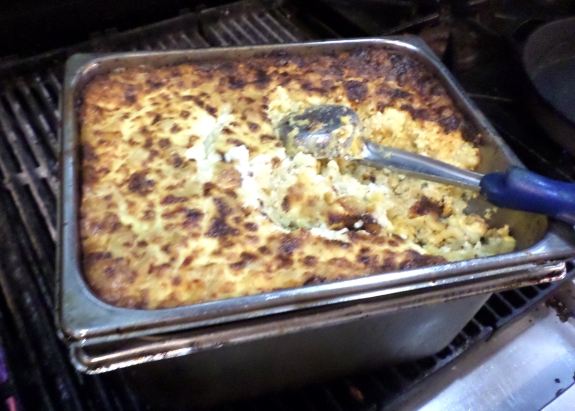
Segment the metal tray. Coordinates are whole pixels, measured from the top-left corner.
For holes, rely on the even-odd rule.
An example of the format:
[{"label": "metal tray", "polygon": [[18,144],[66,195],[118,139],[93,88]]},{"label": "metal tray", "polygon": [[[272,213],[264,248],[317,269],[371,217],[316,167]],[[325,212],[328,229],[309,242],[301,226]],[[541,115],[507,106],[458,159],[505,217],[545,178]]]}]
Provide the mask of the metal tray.
[{"label": "metal tray", "polygon": [[[441,81],[469,122],[482,133],[480,172],[504,170],[510,165],[520,163],[430,49],[417,36],[383,38],[331,41],[299,44],[179,51],[98,55],[84,54],[72,56],[67,64],[64,84],[61,170],[62,178],[59,202],[58,283],[57,319],[61,336],[74,347],[101,344],[155,334],[200,328],[262,317],[271,318],[276,314],[341,304],[373,302],[382,297],[393,298],[409,293],[435,293],[442,289],[461,297],[476,294],[478,287],[489,292],[485,284],[495,281],[498,289],[522,285],[527,276],[532,283],[560,279],[566,270],[562,261],[575,254],[575,237],[572,227],[556,222],[548,222],[545,217],[502,209],[492,217],[492,225],[509,224],[517,241],[518,251],[509,254],[452,263],[432,267],[388,273],[333,283],[310,286],[162,310],[139,310],[113,307],[97,299],[84,282],[80,268],[80,247],[78,221],[80,186],[79,124],[76,111],[84,86],[95,76],[119,68],[142,66],[162,66],[187,62],[245,58],[279,49],[300,55],[325,51],[352,49],[370,46],[410,55],[422,62]],[[89,360],[77,361],[78,368],[108,370],[111,366],[81,366]],[[469,208],[485,208],[487,204],[477,200]],[[161,357],[152,355],[137,358],[156,359]],[[467,320],[473,316],[474,311],[468,313]]]}]

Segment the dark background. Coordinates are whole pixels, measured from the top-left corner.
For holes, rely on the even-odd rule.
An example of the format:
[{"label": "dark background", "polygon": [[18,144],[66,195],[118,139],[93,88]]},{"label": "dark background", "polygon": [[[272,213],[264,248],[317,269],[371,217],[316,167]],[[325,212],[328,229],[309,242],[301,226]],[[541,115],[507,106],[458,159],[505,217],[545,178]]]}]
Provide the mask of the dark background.
[{"label": "dark background", "polygon": [[[0,0],[0,59],[17,56],[22,57],[48,50],[71,45],[83,41],[89,40],[91,35],[105,29],[113,28],[122,31],[177,16],[182,11],[196,11],[204,7],[205,2],[197,0],[33,0]],[[210,6],[230,2],[223,0],[208,0]]]}]

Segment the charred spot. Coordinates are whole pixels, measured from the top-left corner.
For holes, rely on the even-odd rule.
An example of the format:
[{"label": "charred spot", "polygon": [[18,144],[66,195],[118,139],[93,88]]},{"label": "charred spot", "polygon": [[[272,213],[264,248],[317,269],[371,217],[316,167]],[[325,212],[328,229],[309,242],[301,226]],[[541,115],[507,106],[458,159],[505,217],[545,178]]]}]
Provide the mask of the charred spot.
[{"label": "charred spot", "polygon": [[179,168],[182,167],[183,163],[183,160],[178,154],[174,153],[171,156],[171,160],[172,164],[175,168]]},{"label": "charred spot", "polygon": [[182,282],[180,277],[178,276],[177,276],[172,279],[172,285],[175,286],[179,286],[181,283]]},{"label": "charred spot", "polygon": [[314,267],[317,263],[317,257],[309,255],[303,259],[303,264],[309,267]]},{"label": "charred spot", "polygon": [[240,232],[238,229],[230,226],[223,217],[217,217],[212,219],[210,226],[206,234],[211,237],[218,238],[229,236],[239,236]]},{"label": "charred spot", "polygon": [[280,255],[275,258],[278,260],[278,268],[288,268],[292,267],[294,263],[292,258],[288,255]]},{"label": "charred spot", "polygon": [[211,182],[207,182],[203,184],[203,196],[209,196],[211,192],[217,186],[213,183]]},{"label": "charred spot", "polygon": [[193,261],[195,259],[191,256],[187,256],[183,261],[181,265],[184,267],[186,267],[190,265]]},{"label": "charred spot", "polygon": [[260,136],[260,140],[263,142],[267,141],[276,140],[276,137],[272,135],[267,134],[263,134],[261,135]]},{"label": "charred spot", "polygon": [[170,139],[164,138],[159,140],[158,144],[160,148],[166,148],[170,147],[171,144]]},{"label": "charred spot", "polygon": [[153,146],[153,139],[148,137],[145,142],[142,148],[149,149]]},{"label": "charred spot", "polygon": [[430,200],[427,196],[422,196],[422,198],[415,203],[409,210],[410,214],[415,216],[432,215],[438,218],[443,212],[443,206],[437,202]]},{"label": "charred spot", "polygon": [[375,257],[360,254],[356,257],[356,261],[362,264],[367,265],[371,265],[372,263],[372,261]]},{"label": "charred spot", "polygon": [[169,205],[173,204],[180,203],[187,201],[187,197],[181,197],[172,195],[168,195],[162,199],[160,203],[162,205]]},{"label": "charred spot", "polygon": [[257,132],[260,128],[260,126],[256,123],[252,122],[248,122],[248,126],[249,130],[253,132]]},{"label": "charred spot", "polygon": [[258,89],[263,89],[267,87],[271,81],[271,79],[269,75],[264,70],[258,69],[255,75],[255,79],[253,83]]},{"label": "charred spot", "polygon": [[161,114],[155,114],[155,115],[152,120],[151,125],[154,125],[159,122],[162,118]]},{"label": "charred spot", "polygon": [[352,80],[344,82],[344,87],[346,92],[347,98],[351,101],[356,102],[360,102],[364,101],[368,90],[366,84],[356,80]]},{"label": "charred spot", "polygon": [[246,267],[250,262],[255,261],[258,257],[254,254],[246,252],[242,252],[240,255],[240,260],[234,263],[230,264],[230,268],[235,269],[241,269]]},{"label": "charred spot", "polygon": [[129,178],[128,181],[128,189],[132,192],[138,193],[143,196],[147,195],[148,193],[152,191],[155,185],[155,181],[146,178],[147,172],[145,171],[134,172]]},{"label": "charred spot", "polygon": [[132,86],[127,86],[124,93],[124,97],[126,102],[130,105],[134,104],[137,100],[134,89]]},{"label": "charred spot", "polygon": [[99,232],[113,233],[119,230],[123,225],[117,215],[113,213],[106,213],[105,217],[101,220],[100,220],[94,225],[93,230],[94,233]]},{"label": "charred spot", "polygon": [[94,161],[98,160],[98,156],[97,156],[93,147],[89,143],[85,142],[82,145],[82,156],[85,161]]},{"label": "charred spot", "polygon": [[235,134],[234,133],[234,131],[228,127],[227,126],[223,128],[221,133],[225,135]]},{"label": "charred spot", "polygon": [[181,131],[182,129],[179,125],[175,124],[171,127],[170,132],[173,133],[177,133]]},{"label": "charred spot", "polygon": [[232,210],[223,198],[214,197],[212,200],[220,216],[225,217],[231,214],[232,214]]},{"label": "charred spot", "polygon": [[203,217],[203,213],[200,210],[196,209],[186,209],[184,215],[185,213],[185,218],[184,222],[182,226],[185,228],[189,228],[198,226],[199,223]]},{"label": "charred spot", "polygon": [[283,236],[281,240],[279,249],[279,253],[283,255],[291,255],[296,249],[300,247],[302,243],[300,238],[288,234]]},{"label": "charred spot", "polygon": [[170,253],[170,249],[171,249],[169,244],[167,244],[163,246],[162,245],[161,249],[164,253],[168,254]]},{"label": "charred spot", "polygon": [[159,81],[155,81],[150,79],[147,79],[145,82],[151,90],[156,90],[163,87],[164,86],[163,82]]},{"label": "charred spot", "polygon": [[432,115],[431,111],[425,108],[417,109],[412,106],[407,104],[403,104],[400,108],[402,110],[409,112],[411,116],[414,120],[430,120],[432,119]]},{"label": "charred spot", "polygon": [[159,153],[157,150],[153,149],[151,150],[150,150],[148,159],[147,160],[147,161],[151,161],[160,154]]},{"label": "charred spot", "polygon": [[82,176],[83,184],[87,186],[91,186],[99,181],[99,175],[98,171],[94,166],[88,165],[84,165],[82,169]]},{"label": "charred spot", "polygon": [[208,105],[205,108],[205,109],[208,113],[214,117],[216,117],[217,113],[217,109],[215,107]]},{"label": "charred spot", "polygon": [[144,221],[151,221],[155,220],[156,216],[156,212],[153,210],[152,210],[149,209],[144,211],[142,219]]},{"label": "charred spot", "polygon": [[321,284],[326,282],[326,277],[315,275],[313,275],[304,281],[303,285],[305,286],[310,285],[314,285]]},{"label": "charred spot", "polygon": [[412,250],[406,251],[406,259],[399,264],[399,267],[401,270],[417,268],[446,263],[447,261],[444,257],[440,256],[426,255],[422,255]]},{"label": "charred spot", "polygon": [[194,96],[189,95],[185,95],[181,97],[182,99],[182,100],[186,101],[190,101],[194,99]]},{"label": "charred spot", "polygon": [[245,145],[243,144],[245,143],[240,140],[232,138],[229,138],[225,141],[229,144],[236,146],[240,146]]},{"label": "charred spot", "polygon": [[361,220],[361,216],[357,215],[353,215],[336,213],[328,213],[328,226],[331,229],[335,229],[339,230],[340,229],[347,228],[351,230],[355,230],[354,225],[358,220]]},{"label": "charred spot", "polygon": [[94,264],[99,261],[106,260],[108,260],[112,258],[112,254],[109,252],[90,252],[84,259],[84,263],[85,261],[86,265],[90,265]]},{"label": "charred spot", "polygon": [[256,100],[250,97],[243,97],[243,98],[247,104],[253,104],[255,101]]},{"label": "charred spot", "polygon": [[241,89],[245,87],[246,83],[243,79],[233,76],[229,76],[228,79],[228,85],[231,90],[234,90]]},{"label": "charred spot", "polygon": [[262,246],[258,248],[258,252],[263,255],[267,255],[271,253],[271,250],[266,246]]},{"label": "charred spot", "polygon": [[380,101],[379,103],[378,101],[376,107],[379,112],[383,113],[387,107],[391,106],[390,105]]},{"label": "charred spot", "polygon": [[322,88],[329,90],[334,86],[334,84],[333,80],[322,80],[321,84],[322,86]]},{"label": "charred spot", "polygon": [[186,110],[182,110],[180,113],[180,117],[186,119],[190,116],[190,112]]},{"label": "charred spot", "polygon": [[454,115],[446,117],[443,117],[438,120],[438,124],[443,127],[444,131],[447,133],[449,133],[456,130],[460,127],[461,123],[460,119]]},{"label": "charred spot", "polygon": [[376,92],[376,94],[381,95],[386,95],[392,98],[393,99],[407,99],[413,96],[413,94],[402,89],[398,88],[392,88],[385,85],[382,85]]},{"label": "charred spot", "polygon": [[115,268],[110,266],[109,266],[104,269],[104,275],[105,273],[106,277],[111,278],[115,276],[116,272]]},{"label": "charred spot", "polygon": [[326,91],[321,88],[315,87],[312,82],[308,81],[306,81],[301,84],[301,88],[304,90],[309,91],[315,91],[324,92]]},{"label": "charred spot", "polygon": [[375,235],[379,235],[381,232],[381,226],[375,222],[367,221],[369,222],[364,221],[364,225],[360,228],[366,231],[371,234]]},{"label": "charred spot", "polygon": [[249,231],[257,231],[258,229],[258,225],[254,223],[250,222],[246,222],[244,225],[245,228]]},{"label": "charred spot", "polygon": [[288,212],[290,209],[290,200],[288,196],[285,196],[282,201],[281,206],[281,207],[284,212]]}]

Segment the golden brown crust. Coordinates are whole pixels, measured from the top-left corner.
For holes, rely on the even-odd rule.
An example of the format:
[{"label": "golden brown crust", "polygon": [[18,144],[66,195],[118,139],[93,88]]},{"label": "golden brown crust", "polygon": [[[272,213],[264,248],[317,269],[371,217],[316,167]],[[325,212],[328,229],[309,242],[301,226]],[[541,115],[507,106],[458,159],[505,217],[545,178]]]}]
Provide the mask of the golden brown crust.
[{"label": "golden brown crust", "polygon": [[[224,156],[234,148],[248,147],[250,160],[270,153],[269,169],[280,169],[287,161],[274,154],[282,145],[273,131],[273,106],[285,91],[292,98],[346,104],[356,110],[377,142],[421,152],[470,169],[479,162],[476,148],[462,140],[476,141],[476,135],[462,136],[463,119],[444,89],[416,60],[376,49],[302,57],[279,52],[242,61],[189,64],[155,69],[143,68],[118,71],[95,78],[86,87],[80,113],[82,126],[82,179],[81,232],[84,276],[98,297],[116,306],[150,309],[177,306],[446,262],[446,258],[412,245],[427,233],[417,228],[412,240],[409,229],[422,221],[450,226],[441,218],[458,214],[452,210],[463,192],[454,188],[440,188],[436,198],[429,198],[405,182],[388,177],[392,195],[414,192],[404,210],[390,210],[390,220],[405,228],[396,232],[382,226],[374,214],[374,207],[349,196],[318,198],[305,182],[294,183],[278,201],[280,213],[320,214],[329,231],[345,230],[347,240],[327,239],[304,227],[279,227],[256,206],[245,206],[250,194],[244,188],[245,179],[236,161],[226,161]],[[436,140],[426,139],[424,147],[415,132],[406,141],[380,127],[376,121],[378,113],[405,113],[416,127],[432,127]],[[341,162],[341,172],[355,175],[362,184],[381,183],[387,175]],[[190,149],[204,154],[207,166],[188,153]],[[477,222],[480,237],[486,233],[484,223]],[[438,240],[437,249],[446,243]]]}]

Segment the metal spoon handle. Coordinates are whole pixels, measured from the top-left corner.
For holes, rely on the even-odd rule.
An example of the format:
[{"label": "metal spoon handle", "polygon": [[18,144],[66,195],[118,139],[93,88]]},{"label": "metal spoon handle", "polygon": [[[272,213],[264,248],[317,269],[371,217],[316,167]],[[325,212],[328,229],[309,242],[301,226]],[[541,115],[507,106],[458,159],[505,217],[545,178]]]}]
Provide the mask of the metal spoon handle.
[{"label": "metal spoon handle", "polygon": [[467,189],[475,191],[480,191],[480,181],[484,175],[478,173],[459,168],[431,158],[410,152],[380,145],[372,142],[366,141],[363,148],[362,155],[362,160],[372,166],[379,168],[389,168],[413,176],[426,180],[458,186]]}]

